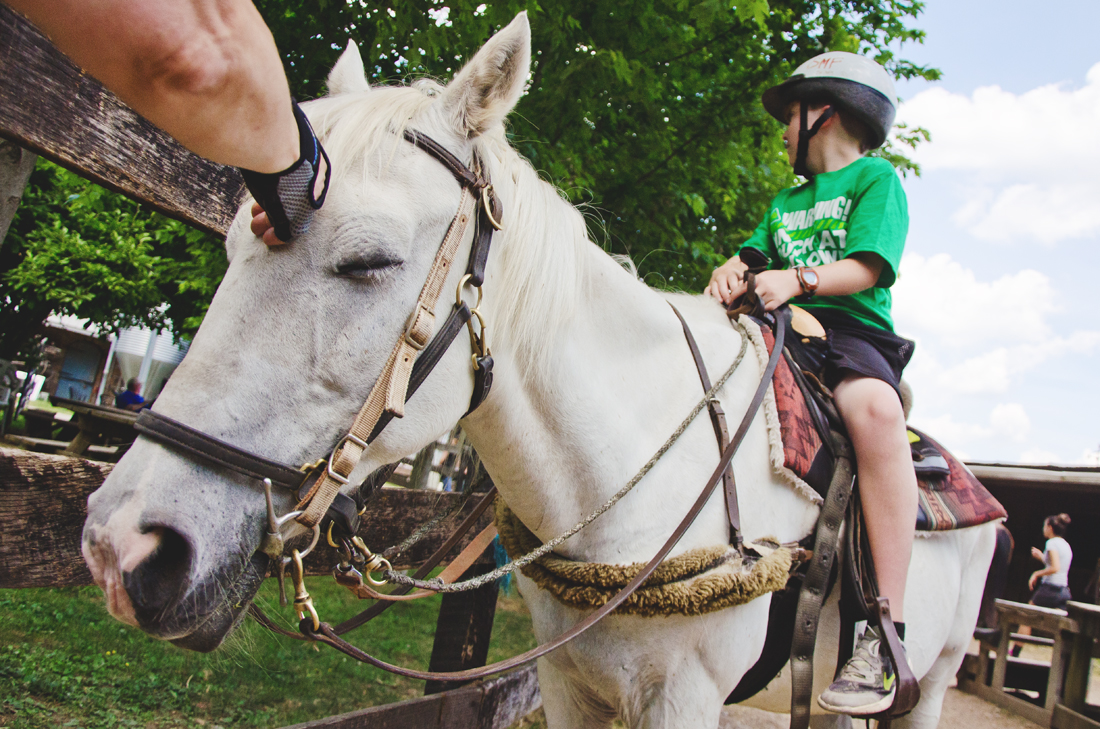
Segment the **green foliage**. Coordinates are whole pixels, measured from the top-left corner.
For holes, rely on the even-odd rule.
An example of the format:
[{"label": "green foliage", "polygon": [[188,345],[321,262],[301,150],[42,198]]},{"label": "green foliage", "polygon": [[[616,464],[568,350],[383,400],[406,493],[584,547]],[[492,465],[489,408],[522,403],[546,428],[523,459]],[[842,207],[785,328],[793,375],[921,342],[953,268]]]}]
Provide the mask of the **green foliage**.
[{"label": "green foliage", "polygon": [[0,357],[8,359],[32,357],[38,326],[52,312],[85,318],[107,331],[141,324],[155,328],[172,326],[177,335],[189,335],[196,329],[225,268],[222,244],[210,236],[147,210],[120,195],[108,191],[42,159],[34,171],[8,235],[0,251]]},{"label": "green foliage", "polygon": [[[890,48],[923,40],[923,33],[908,26],[924,7],[918,0],[504,0],[490,5],[474,0],[412,0],[397,7],[370,1],[256,0],[283,54],[292,92],[300,100],[322,95],[327,74],[350,38],[360,45],[372,83],[401,83],[423,75],[448,80],[490,36],[522,10],[529,11],[533,34],[533,69],[528,89],[509,121],[512,142],[544,176],[587,212],[593,239],[611,251],[630,255],[649,284],[699,292],[713,269],[753,230],[772,196],[795,181],[781,144],[781,128],[760,107],[761,92],[825,49],[868,53],[900,78],[938,79],[939,71],[898,58]],[[101,191],[50,165],[39,166],[13,233],[0,251],[0,358],[27,347],[28,335],[50,310],[76,314],[111,329],[134,322],[156,325],[170,321],[177,334],[193,333],[224,270],[224,255],[216,241],[166,219],[145,213],[119,195]],[[904,153],[928,133],[905,129],[896,145],[878,153],[906,172],[920,173]]]},{"label": "green foliage", "polygon": [[[924,4],[911,0],[666,0],[558,0],[554,3],[512,0],[486,5],[474,0],[447,3],[446,21],[438,15],[443,3],[411,2],[393,10],[373,3],[313,3],[261,0],[258,4],[285,55],[293,93],[303,99],[323,93],[323,79],[350,37],[360,45],[373,83],[394,83],[425,75],[447,80],[492,33],[525,8],[530,14],[533,36],[533,70],[528,91],[509,120],[512,143],[551,181],[588,212],[593,238],[611,251],[630,254],[648,283],[698,292],[731,249],[751,233],[772,196],[795,181],[781,144],[781,128],[760,108],[759,95],[807,59],[825,50],[846,50],[870,54],[901,78],[938,78],[939,72],[896,57],[890,48],[895,41],[920,42],[924,33],[906,25],[920,13]],[[882,154],[903,169],[920,173],[897,148]]]}]

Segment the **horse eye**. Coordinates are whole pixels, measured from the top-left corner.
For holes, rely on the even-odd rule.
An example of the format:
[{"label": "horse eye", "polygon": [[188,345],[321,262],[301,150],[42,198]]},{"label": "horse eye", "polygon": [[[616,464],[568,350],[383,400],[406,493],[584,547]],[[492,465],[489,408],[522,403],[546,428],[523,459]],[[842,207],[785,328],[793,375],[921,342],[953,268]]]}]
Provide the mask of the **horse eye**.
[{"label": "horse eye", "polygon": [[361,255],[341,262],[336,265],[335,271],[338,276],[355,279],[377,280],[402,264],[400,259],[381,253],[375,253]]}]

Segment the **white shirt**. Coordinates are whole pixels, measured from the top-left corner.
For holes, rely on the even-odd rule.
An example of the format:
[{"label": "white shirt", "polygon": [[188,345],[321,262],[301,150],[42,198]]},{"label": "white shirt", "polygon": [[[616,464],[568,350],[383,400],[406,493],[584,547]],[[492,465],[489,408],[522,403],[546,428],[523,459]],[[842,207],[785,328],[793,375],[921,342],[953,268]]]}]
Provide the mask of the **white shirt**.
[{"label": "white shirt", "polygon": [[1049,567],[1051,563],[1050,554],[1055,551],[1058,555],[1059,570],[1055,574],[1042,576],[1042,582],[1048,584],[1056,586],[1068,586],[1068,573],[1072,560],[1072,549],[1064,538],[1056,536],[1047,541],[1044,552],[1044,563]]}]

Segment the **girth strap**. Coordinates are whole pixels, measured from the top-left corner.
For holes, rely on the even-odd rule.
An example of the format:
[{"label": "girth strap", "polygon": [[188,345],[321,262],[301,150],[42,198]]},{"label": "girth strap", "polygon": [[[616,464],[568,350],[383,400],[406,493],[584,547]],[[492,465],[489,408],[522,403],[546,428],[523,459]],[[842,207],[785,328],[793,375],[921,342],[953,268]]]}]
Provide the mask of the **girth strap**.
[{"label": "girth strap", "polygon": [[[731,544],[740,547],[743,541],[741,534],[739,509],[735,478],[731,463],[722,474],[728,519],[731,530],[730,538]],[[706,366],[696,341],[686,321],[676,307],[669,301],[670,306],[681,323],[688,345],[695,363],[704,392],[709,392],[712,386]],[[717,399],[713,399],[708,402],[708,407],[718,444],[720,454],[729,442],[728,428],[723,408]]]},{"label": "girth strap", "polygon": [[[852,491],[854,475],[850,445],[847,440],[833,431],[833,440],[836,462],[833,477],[823,504],[817,525],[813,555],[799,597],[790,656],[792,692],[791,701],[791,729],[809,729],[810,703],[813,685],[813,656],[822,604],[838,546],[839,532]],[[780,327],[777,332],[774,352],[781,351]]]}]

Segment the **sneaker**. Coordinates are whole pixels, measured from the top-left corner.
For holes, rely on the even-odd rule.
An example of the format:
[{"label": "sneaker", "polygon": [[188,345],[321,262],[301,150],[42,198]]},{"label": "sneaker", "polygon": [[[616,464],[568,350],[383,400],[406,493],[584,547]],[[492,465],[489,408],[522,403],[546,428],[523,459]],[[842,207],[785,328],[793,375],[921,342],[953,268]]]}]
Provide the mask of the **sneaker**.
[{"label": "sneaker", "polygon": [[838,678],[818,698],[819,707],[831,712],[855,716],[868,716],[882,713],[892,706],[896,690],[896,675],[893,665],[881,652],[881,640],[877,626],[866,629],[858,641],[853,655],[844,666]]}]

